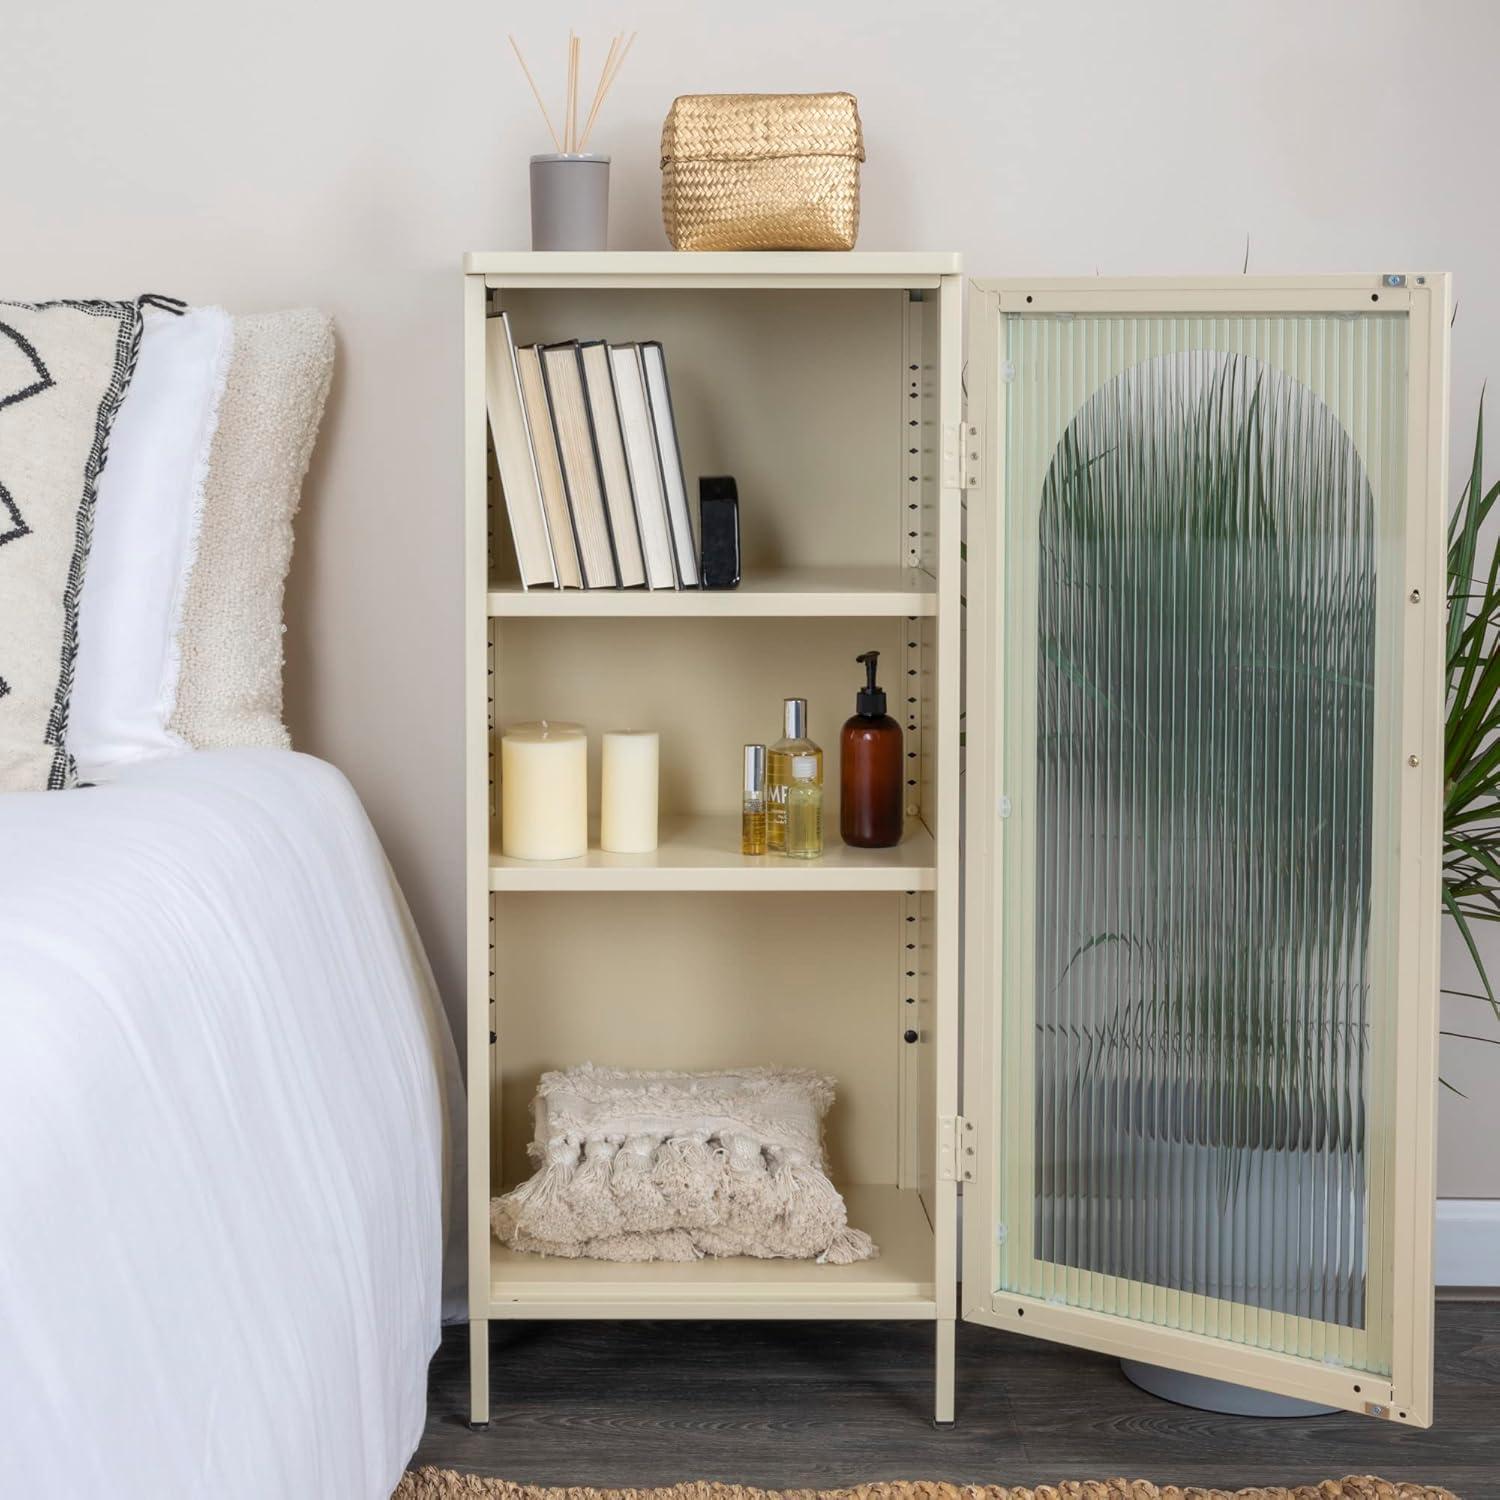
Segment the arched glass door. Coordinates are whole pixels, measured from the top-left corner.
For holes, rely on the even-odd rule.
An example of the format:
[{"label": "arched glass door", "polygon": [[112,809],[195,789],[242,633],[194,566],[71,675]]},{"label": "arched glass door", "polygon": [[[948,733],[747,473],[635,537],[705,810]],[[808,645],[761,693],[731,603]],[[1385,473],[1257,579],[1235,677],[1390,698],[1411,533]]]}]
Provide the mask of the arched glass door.
[{"label": "arched glass door", "polygon": [[991,584],[980,621],[996,686],[981,721],[970,703],[970,779],[992,781],[991,868],[969,909],[971,974],[994,991],[985,1037],[985,1120],[986,1286],[965,1301],[990,1321],[1410,1421],[1426,1420],[1413,1374],[1411,1217],[1421,1174],[1397,1156],[1430,1143],[1430,1057],[1402,1056],[1401,1039],[1433,1024],[1420,931],[1436,922],[1436,869],[1403,881],[1402,860],[1426,847],[1420,745],[1431,741],[1441,699],[1415,678],[1442,582],[1425,613],[1410,602],[1433,563],[1425,462],[1430,326],[1413,327],[1411,297],[1330,294],[1321,307],[1268,287],[1262,301],[1173,311],[1162,288],[1111,295],[1094,284],[1081,293],[1015,294],[975,338],[998,428]]}]

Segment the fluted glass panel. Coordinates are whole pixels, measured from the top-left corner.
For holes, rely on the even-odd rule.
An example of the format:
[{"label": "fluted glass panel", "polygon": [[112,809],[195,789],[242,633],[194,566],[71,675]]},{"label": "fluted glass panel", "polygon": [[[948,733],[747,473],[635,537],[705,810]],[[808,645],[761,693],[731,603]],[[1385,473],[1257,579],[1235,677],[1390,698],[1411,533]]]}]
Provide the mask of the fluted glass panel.
[{"label": "fluted glass panel", "polygon": [[1002,1281],[1009,1289],[1370,1369],[1389,1368],[1384,1337],[1386,1140],[1378,1100],[1389,1063],[1377,926],[1387,898],[1385,771],[1376,765],[1389,622],[1388,575],[1400,526],[1406,322],[1392,315],[1192,319],[1023,315],[1006,323],[1007,548],[1005,774],[1013,808],[1004,839],[1007,973],[1002,1078],[1014,1094],[1002,1156]]}]

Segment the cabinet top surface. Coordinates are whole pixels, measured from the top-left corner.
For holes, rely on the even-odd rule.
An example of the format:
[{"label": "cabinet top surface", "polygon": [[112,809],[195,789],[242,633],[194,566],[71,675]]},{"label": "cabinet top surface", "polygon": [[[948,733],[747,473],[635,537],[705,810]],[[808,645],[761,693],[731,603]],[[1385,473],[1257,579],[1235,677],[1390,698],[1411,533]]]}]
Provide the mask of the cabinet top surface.
[{"label": "cabinet top surface", "polygon": [[612,252],[498,252],[470,251],[463,257],[465,274],[496,276],[567,276],[585,280],[592,276],[752,276],[757,277],[825,275],[829,277],[931,277],[961,273],[961,255],[947,252],[686,252],[674,251]]}]

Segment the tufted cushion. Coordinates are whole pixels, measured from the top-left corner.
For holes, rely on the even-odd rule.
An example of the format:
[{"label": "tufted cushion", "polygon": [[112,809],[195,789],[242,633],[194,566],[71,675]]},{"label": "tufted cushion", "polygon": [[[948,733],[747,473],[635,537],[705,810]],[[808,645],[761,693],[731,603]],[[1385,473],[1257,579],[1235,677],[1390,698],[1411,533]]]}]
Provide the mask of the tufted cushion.
[{"label": "tufted cushion", "polygon": [[283,595],[293,544],[292,524],[331,379],[335,351],[331,319],[314,309],[235,317],[234,350],[212,450],[200,537],[179,638],[181,670],[171,729],[196,748],[287,747],[291,741],[282,722]]}]

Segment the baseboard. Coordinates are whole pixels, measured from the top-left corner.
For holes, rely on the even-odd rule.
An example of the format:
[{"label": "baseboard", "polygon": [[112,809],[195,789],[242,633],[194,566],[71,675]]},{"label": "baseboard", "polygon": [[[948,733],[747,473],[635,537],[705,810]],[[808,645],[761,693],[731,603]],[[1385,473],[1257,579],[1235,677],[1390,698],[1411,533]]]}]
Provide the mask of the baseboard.
[{"label": "baseboard", "polygon": [[1435,1261],[1435,1280],[1438,1287],[1477,1287],[1500,1286],[1500,1199],[1439,1199],[1437,1206]]}]

